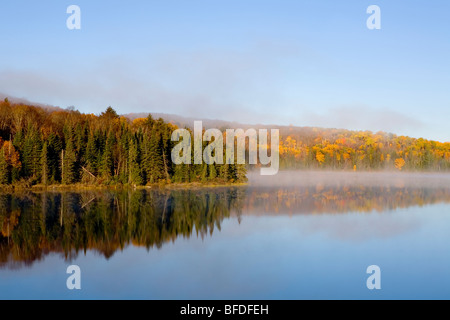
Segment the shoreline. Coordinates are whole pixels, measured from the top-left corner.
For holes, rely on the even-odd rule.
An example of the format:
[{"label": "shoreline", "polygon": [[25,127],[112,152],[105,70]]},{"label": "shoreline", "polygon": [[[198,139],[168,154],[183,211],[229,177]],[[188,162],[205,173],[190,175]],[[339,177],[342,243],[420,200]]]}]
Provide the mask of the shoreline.
[{"label": "shoreline", "polygon": [[127,184],[99,184],[77,183],[68,185],[58,184],[46,185],[38,184],[30,186],[25,183],[19,183],[8,185],[0,185],[0,192],[53,191],[74,191],[129,190],[189,190],[211,188],[253,186],[280,186],[320,184],[343,185],[355,183],[362,183],[362,185],[381,184],[385,182],[400,182],[401,184],[414,185],[419,182],[429,181],[434,182],[441,180],[450,183],[450,172],[446,171],[391,171],[387,170],[371,171],[335,170],[280,170],[277,175],[271,176],[262,176],[256,171],[249,171],[247,174],[248,182],[196,182],[170,183],[164,182],[138,186]]},{"label": "shoreline", "polygon": [[235,187],[248,186],[248,182],[230,183],[219,183],[207,182],[203,183],[199,182],[192,182],[190,183],[160,183],[140,186],[117,184],[111,185],[101,184],[97,185],[80,183],[68,185],[59,184],[49,185],[43,185],[39,184],[31,186],[24,186],[19,184],[15,185],[0,185],[0,192],[32,191],[92,191],[99,190],[97,191],[108,190],[184,190],[208,188],[231,187]]}]

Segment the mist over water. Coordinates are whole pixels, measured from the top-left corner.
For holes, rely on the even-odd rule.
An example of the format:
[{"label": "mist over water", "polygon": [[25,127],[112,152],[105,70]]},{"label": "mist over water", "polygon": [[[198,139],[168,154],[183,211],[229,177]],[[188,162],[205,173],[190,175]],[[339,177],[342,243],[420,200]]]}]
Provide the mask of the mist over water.
[{"label": "mist over water", "polygon": [[321,185],[338,187],[347,186],[360,186],[405,187],[409,188],[413,187],[430,188],[450,188],[450,173],[428,172],[430,173],[387,171],[359,172],[339,171],[312,171],[287,170],[279,171],[275,176],[267,176],[259,175],[257,171],[250,171],[248,177],[250,186],[258,187],[267,187],[271,186],[276,187],[307,186]]},{"label": "mist over water", "polygon": [[[369,172],[281,171],[275,176],[260,176],[258,171],[249,173],[249,185],[242,186],[184,189],[104,190],[72,192],[43,191],[43,192],[0,193],[0,297],[5,299],[16,298],[69,298],[202,299],[209,298],[225,299],[394,298],[441,298],[448,297],[450,284],[450,233],[450,175],[435,173]],[[83,290],[75,293],[65,289],[65,268],[70,264],[79,265],[83,273]],[[383,289],[374,294],[365,287],[366,267],[373,264],[379,265],[383,275]],[[120,284],[110,280],[120,278]]]}]

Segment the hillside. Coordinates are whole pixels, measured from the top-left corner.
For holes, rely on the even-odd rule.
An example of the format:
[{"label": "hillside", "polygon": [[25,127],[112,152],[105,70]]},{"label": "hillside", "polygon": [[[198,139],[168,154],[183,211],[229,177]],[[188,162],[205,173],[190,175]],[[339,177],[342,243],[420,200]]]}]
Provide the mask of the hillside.
[{"label": "hillside", "polygon": [[[202,120],[204,128],[232,129],[241,128],[245,129],[252,128],[258,129],[263,128],[268,129],[275,128],[280,130],[280,169],[333,169],[356,170],[380,170],[384,169],[395,170],[424,171],[442,171],[450,169],[450,143],[397,135],[392,133],[364,131],[355,131],[343,129],[327,128],[243,124],[235,122],[229,122],[221,120],[197,119],[168,114],[151,114],[155,117],[157,116],[180,127],[192,128],[195,120]],[[125,117],[132,119],[143,117],[149,114],[129,114]]]},{"label": "hillside", "polygon": [[[170,134],[165,132],[164,149],[165,168],[153,178],[150,168],[143,169],[143,162],[148,160],[150,156],[143,140],[146,134],[149,141],[154,133],[148,126],[162,125],[166,128],[192,128],[195,120],[203,120],[203,128],[217,128],[223,131],[228,128],[276,128],[280,130],[280,169],[390,170],[409,171],[448,171],[450,167],[450,143],[396,135],[392,133],[306,127],[254,125],[220,120],[198,119],[169,114],[152,113],[150,119],[147,113],[121,115],[114,114],[110,120],[104,112],[100,115],[82,114],[74,110],[67,110],[50,106],[39,107],[16,102],[1,102],[0,107],[0,151],[4,149],[5,161],[0,160],[0,165],[8,169],[7,177],[0,176],[0,180],[11,182],[24,179],[40,183],[45,180],[49,183],[95,182],[129,183],[142,184],[164,180],[186,182],[211,179],[216,180],[221,174],[224,179],[242,180],[242,173],[237,174],[236,168],[224,169],[217,165],[208,169],[198,167],[192,172],[186,174],[186,168],[182,168],[183,173],[175,173],[176,166],[170,163]],[[75,175],[66,181],[62,172],[61,151],[68,148],[74,150]],[[47,143],[51,166],[47,169],[51,174],[48,180],[42,178],[42,150]],[[133,145],[132,141],[138,141],[137,152],[137,160],[130,159],[130,149]],[[138,161],[138,170],[131,175],[130,164]],[[113,151],[109,150],[108,143],[113,145]],[[56,147],[49,145],[56,142]],[[11,153],[14,149],[18,154]]]}]

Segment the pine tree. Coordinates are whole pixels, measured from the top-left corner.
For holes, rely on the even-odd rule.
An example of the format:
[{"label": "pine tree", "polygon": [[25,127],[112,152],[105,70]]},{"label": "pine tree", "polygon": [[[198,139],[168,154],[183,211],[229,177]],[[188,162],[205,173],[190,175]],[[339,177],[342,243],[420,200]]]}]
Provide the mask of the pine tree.
[{"label": "pine tree", "polygon": [[85,149],[84,147],[86,143],[85,141],[86,139],[86,128],[82,127],[83,126],[79,123],[78,123],[74,131],[74,148],[76,152],[77,156],[77,161],[80,161],[82,157],[83,158],[85,153]]},{"label": "pine tree", "polygon": [[230,177],[229,172],[229,164],[226,163],[222,165],[221,164],[219,173],[221,180],[222,180],[226,182],[229,181]]},{"label": "pine tree", "polygon": [[61,181],[61,172],[60,167],[61,161],[62,141],[58,136],[51,132],[47,140],[47,154],[49,171],[48,172],[48,177],[49,183],[55,183]]},{"label": "pine tree", "polygon": [[40,177],[40,166],[41,146],[41,142],[38,131],[34,127],[29,127],[27,134],[25,136],[22,155],[23,155],[22,167],[23,171],[23,176],[28,177]]},{"label": "pine tree", "polygon": [[41,180],[42,184],[46,185],[48,184],[49,170],[48,151],[47,142],[45,142],[42,148],[40,161],[41,169]]},{"label": "pine tree", "polygon": [[141,174],[140,163],[140,154],[138,145],[137,141],[135,137],[131,137],[133,138],[130,138],[129,149],[128,164],[129,162],[129,182],[130,184],[141,185],[143,184],[143,179]]},{"label": "pine tree", "polygon": [[99,151],[97,150],[95,137],[94,132],[91,132],[88,137],[88,139],[86,147],[85,160],[86,168],[91,172],[95,174],[97,174],[98,170],[98,155]]},{"label": "pine tree", "polygon": [[155,183],[164,177],[163,173],[164,171],[164,166],[162,156],[159,134],[156,132],[152,132],[151,136],[144,135],[144,142],[145,150],[143,162],[143,168],[146,174],[147,183]]},{"label": "pine tree", "polygon": [[216,166],[214,164],[210,164],[212,165],[209,165],[209,179],[212,180],[216,179],[217,175]]},{"label": "pine tree", "polygon": [[65,184],[70,184],[76,182],[76,173],[77,175],[76,166],[76,154],[74,148],[73,143],[71,138],[70,138],[66,140],[66,149],[61,153],[63,153],[62,158],[62,182]]},{"label": "pine tree", "polygon": [[237,171],[236,164],[230,164],[229,166],[228,177],[229,177],[228,181],[233,182],[237,181]]},{"label": "pine tree", "polygon": [[101,173],[104,178],[109,180],[110,179],[114,176],[114,166],[113,151],[115,143],[115,139],[114,135],[111,130],[108,136],[103,154],[102,158],[101,167]]},{"label": "pine tree", "polygon": [[244,164],[236,164],[236,181],[239,182],[247,182],[247,180],[248,180],[246,175],[247,173],[246,165]]},{"label": "pine tree", "polygon": [[201,176],[201,180],[202,182],[206,182],[208,179],[208,165],[205,163],[203,163],[202,166]]}]

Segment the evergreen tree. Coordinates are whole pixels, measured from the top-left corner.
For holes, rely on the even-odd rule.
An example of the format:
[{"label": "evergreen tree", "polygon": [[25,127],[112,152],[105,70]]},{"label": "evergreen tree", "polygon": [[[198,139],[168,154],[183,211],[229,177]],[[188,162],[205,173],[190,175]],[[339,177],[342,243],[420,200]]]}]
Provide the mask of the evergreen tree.
[{"label": "evergreen tree", "polygon": [[101,167],[101,173],[104,178],[108,180],[110,180],[114,175],[114,166],[113,151],[115,143],[115,138],[113,132],[111,131],[108,135],[102,158]]},{"label": "evergreen tree", "polygon": [[98,171],[98,150],[96,145],[96,141],[94,132],[91,132],[88,137],[87,146],[86,144],[85,160],[86,168],[91,172],[96,175]]},{"label": "evergreen tree", "polygon": [[140,166],[140,154],[137,141],[135,137],[130,138],[129,155],[128,159],[129,167],[129,184],[142,185],[143,181]]},{"label": "evergreen tree", "polygon": [[40,177],[40,166],[41,146],[41,142],[38,131],[33,127],[29,127],[28,131],[25,136],[24,140],[23,149],[23,157],[22,164],[23,176],[28,177]]},{"label": "evergreen tree", "polygon": [[53,133],[51,133],[48,138],[47,143],[47,160],[49,172],[48,170],[48,177],[49,183],[61,182],[61,172],[60,167],[61,161],[62,141],[58,136]]},{"label": "evergreen tree", "polygon": [[49,178],[49,170],[48,151],[48,143],[46,142],[44,142],[44,144],[42,148],[40,161],[41,169],[41,181],[44,185],[48,184]]},{"label": "evergreen tree", "polygon": [[158,132],[152,132],[150,138],[149,135],[144,135],[144,139],[143,143],[145,147],[145,150],[143,162],[143,168],[146,175],[147,183],[155,183],[163,178],[164,167],[163,162],[160,141]]},{"label": "evergreen tree", "polygon": [[239,182],[247,182],[247,172],[246,165],[244,164],[236,164],[236,181]]},{"label": "evergreen tree", "polygon": [[201,176],[201,180],[202,182],[206,182],[208,179],[208,165],[205,163],[203,163],[202,166]]},{"label": "evergreen tree", "polygon": [[229,170],[230,165],[225,163],[219,167],[221,168],[220,169],[219,174],[220,178],[224,181],[229,181],[230,179],[231,178],[229,173],[230,169]]},{"label": "evergreen tree", "polygon": [[209,179],[212,180],[216,179],[217,175],[217,173],[216,168],[214,164],[210,165],[209,166]]},{"label": "evergreen tree", "polygon": [[71,137],[66,140],[66,149],[62,153],[62,183],[66,184],[70,184],[76,182],[77,173],[76,162],[76,155]]}]

